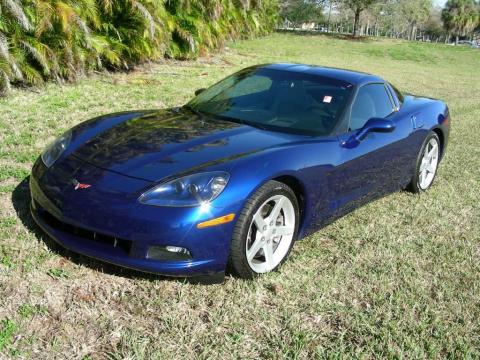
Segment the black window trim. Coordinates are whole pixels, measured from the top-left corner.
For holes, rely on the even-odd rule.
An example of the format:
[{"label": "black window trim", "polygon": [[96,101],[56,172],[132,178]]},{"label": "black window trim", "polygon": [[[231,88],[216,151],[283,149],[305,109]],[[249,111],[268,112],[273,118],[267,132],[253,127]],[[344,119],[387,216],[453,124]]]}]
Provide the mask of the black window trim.
[{"label": "black window trim", "polygon": [[404,98],[405,96],[397,87],[390,83],[388,83],[389,87],[393,90],[392,91],[397,99],[400,107],[402,106],[405,100]]},{"label": "black window trim", "polygon": [[385,84],[388,90],[395,105],[395,111],[399,111],[403,103],[402,102],[398,97],[394,87],[393,86],[393,85],[388,82],[385,82]]},{"label": "black window trim", "polygon": [[[387,83],[384,83],[384,87],[388,95],[393,106],[393,112],[397,112],[398,111],[398,107],[397,102],[396,102],[394,97]],[[390,113],[388,116],[389,116],[392,114]]]}]

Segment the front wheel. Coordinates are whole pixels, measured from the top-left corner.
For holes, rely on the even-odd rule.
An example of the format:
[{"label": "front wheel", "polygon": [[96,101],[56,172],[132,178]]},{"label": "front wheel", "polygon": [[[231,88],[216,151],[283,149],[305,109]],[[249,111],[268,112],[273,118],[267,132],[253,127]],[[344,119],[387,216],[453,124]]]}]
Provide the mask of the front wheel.
[{"label": "front wheel", "polygon": [[415,193],[419,193],[427,190],[432,184],[436,175],[437,170],[440,157],[440,141],[438,136],[435,132],[431,132],[426,138],[418,155],[415,168],[415,172],[409,185],[410,190]]},{"label": "front wheel", "polygon": [[288,256],[296,238],[298,229],[299,209],[297,198],[291,189],[285,184],[275,181],[270,181],[265,184],[253,195],[247,201],[239,217],[233,233],[229,262],[229,266],[235,274],[243,278],[252,278],[260,274],[275,270]]}]

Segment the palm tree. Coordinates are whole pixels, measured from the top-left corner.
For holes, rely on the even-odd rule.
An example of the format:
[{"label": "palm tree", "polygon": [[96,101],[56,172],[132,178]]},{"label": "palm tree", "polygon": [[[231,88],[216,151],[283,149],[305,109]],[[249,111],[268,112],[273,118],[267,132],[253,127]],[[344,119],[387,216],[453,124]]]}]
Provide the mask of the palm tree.
[{"label": "palm tree", "polygon": [[129,68],[136,63],[158,59],[167,55],[176,58],[192,58],[223,45],[226,40],[267,33],[274,28],[278,12],[276,0],[62,0],[0,0],[0,95],[8,91],[12,83],[34,85],[49,79],[60,81],[73,81],[92,70]]},{"label": "palm tree", "polygon": [[478,25],[480,20],[479,5],[473,0],[448,0],[442,12],[441,16],[445,29],[451,34],[455,35],[456,43],[458,45],[459,36],[465,36],[473,31]]},{"label": "palm tree", "polygon": [[24,78],[22,68],[25,69],[25,55],[21,50],[21,34],[30,33],[32,29],[31,23],[20,4],[13,0],[0,0],[0,90],[0,94],[6,93],[10,88],[10,83],[16,80],[20,81]]}]

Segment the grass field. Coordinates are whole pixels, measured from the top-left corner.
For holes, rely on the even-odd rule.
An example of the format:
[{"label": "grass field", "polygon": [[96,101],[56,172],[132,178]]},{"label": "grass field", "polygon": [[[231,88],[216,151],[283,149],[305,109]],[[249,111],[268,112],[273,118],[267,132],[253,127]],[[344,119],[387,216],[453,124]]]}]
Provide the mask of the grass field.
[{"label": "grass field", "polygon": [[[320,36],[275,34],[265,38],[235,43],[220,54],[194,62],[169,62],[147,66],[129,74],[101,74],[68,86],[51,85],[37,90],[18,90],[0,102],[0,358],[137,359],[245,358],[382,357],[480,357],[480,51],[473,49],[385,40],[350,41]],[[433,188],[419,197],[405,192],[394,194],[365,206],[296,244],[289,261],[278,271],[251,282],[228,277],[223,285],[199,285],[126,271],[62,251],[34,226],[28,212],[29,200],[27,180],[31,166],[46,143],[73,125],[98,114],[129,109],[165,107],[184,103],[197,90],[247,65],[281,61],[311,63],[362,70],[383,76],[404,91],[444,99],[450,106],[452,118],[450,144]]]}]

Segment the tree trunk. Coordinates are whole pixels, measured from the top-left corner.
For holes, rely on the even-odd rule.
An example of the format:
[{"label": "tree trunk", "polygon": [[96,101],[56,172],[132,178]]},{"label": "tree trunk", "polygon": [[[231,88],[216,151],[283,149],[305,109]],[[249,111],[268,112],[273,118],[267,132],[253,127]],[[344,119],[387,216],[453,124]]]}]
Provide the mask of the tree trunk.
[{"label": "tree trunk", "polygon": [[353,36],[356,37],[357,35],[358,30],[358,26],[360,15],[361,10],[360,9],[356,9],[355,12],[353,28]]},{"label": "tree trunk", "polygon": [[411,25],[411,28],[409,36],[409,40],[412,41],[416,40],[416,24],[414,21]]},{"label": "tree trunk", "polygon": [[456,34],[455,41],[455,45],[458,45],[459,40],[459,36],[457,35]]},{"label": "tree trunk", "polygon": [[332,1],[330,1],[329,8],[328,18],[327,23],[327,31],[329,34],[330,30],[330,21],[331,15],[332,5]]}]

